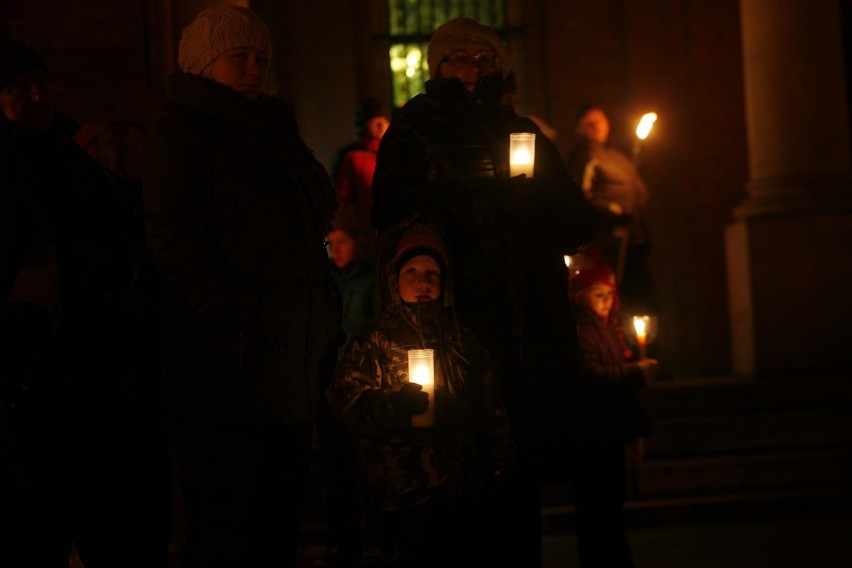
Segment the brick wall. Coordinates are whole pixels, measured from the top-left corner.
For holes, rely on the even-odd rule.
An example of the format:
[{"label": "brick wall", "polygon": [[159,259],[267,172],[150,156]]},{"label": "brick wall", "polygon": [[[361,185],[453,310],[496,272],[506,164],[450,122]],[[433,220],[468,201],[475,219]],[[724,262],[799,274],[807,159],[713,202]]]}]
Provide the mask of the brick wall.
[{"label": "brick wall", "polygon": [[150,40],[155,39],[158,11],[144,0],[6,0],[0,11],[3,24],[2,31],[6,38],[19,40],[31,46],[43,56],[51,70],[54,82],[54,95],[57,108],[80,122],[106,122],[114,120],[133,120],[145,122],[155,117],[160,105],[155,84],[162,78],[155,76],[161,64],[151,58],[157,52]]},{"label": "brick wall", "polygon": [[[726,373],[731,369],[723,237],[733,206],[745,198],[744,186],[748,178],[745,134],[738,1],[622,0],[572,1],[559,0],[511,1],[510,38],[521,83],[520,110],[547,119],[558,131],[557,145],[565,155],[576,141],[572,133],[577,107],[592,100],[611,110],[614,141],[629,148],[636,119],[646,110],[655,110],[661,116],[650,139],[643,145],[641,170],[651,190],[652,266],[663,306],[659,353],[665,367],[679,377]],[[199,0],[5,0],[0,8],[0,34],[25,41],[42,53],[54,71],[57,107],[81,122],[101,122],[119,119],[150,121],[159,114],[161,79],[174,68],[175,40],[188,10],[206,2]],[[386,40],[382,39],[384,1],[257,0],[251,4],[271,24],[276,52],[274,64],[284,99],[293,102],[305,139],[326,164],[334,150],[352,137],[351,113],[358,99],[369,95],[390,98],[385,66]]]}]

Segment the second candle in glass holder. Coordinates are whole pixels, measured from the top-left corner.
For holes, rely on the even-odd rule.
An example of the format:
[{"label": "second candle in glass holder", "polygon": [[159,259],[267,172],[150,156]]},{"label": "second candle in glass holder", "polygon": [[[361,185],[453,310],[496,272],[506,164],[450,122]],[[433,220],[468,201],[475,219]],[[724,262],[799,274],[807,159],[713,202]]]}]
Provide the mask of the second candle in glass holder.
[{"label": "second candle in glass holder", "polygon": [[514,177],[519,175],[524,174],[529,178],[533,177],[535,157],[535,133],[510,133],[510,177]]}]

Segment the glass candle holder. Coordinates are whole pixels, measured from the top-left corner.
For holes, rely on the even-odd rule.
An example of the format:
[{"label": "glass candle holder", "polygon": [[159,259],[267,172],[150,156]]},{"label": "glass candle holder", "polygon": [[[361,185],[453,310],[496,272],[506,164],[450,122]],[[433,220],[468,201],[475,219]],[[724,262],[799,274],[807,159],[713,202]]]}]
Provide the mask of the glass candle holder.
[{"label": "glass candle holder", "polygon": [[434,362],[434,351],[431,349],[417,349],[408,351],[409,367],[409,382],[420,384],[423,392],[426,392],[429,396],[429,405],[426,412],[419,414],[415,414],[411,416],[411,422],[413,427],[430,427],[434,426],[435,415]]},{"label": "glass candle holder", "polygon": [[529,178],[533,177],[535,157],[535,133],[510,133],[510,176],[513,177],[524,174]]}]

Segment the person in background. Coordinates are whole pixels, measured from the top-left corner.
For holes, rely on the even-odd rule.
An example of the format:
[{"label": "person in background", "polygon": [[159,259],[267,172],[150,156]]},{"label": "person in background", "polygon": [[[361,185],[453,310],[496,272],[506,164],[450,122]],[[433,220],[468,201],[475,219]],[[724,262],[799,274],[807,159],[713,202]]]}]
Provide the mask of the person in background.
[{"label": "person in background", "polygon": [[371,98],[362,102],[355,111],[354,118],[356,140],[338,151],[334,157],[331,170],[340,203],[354,205],[369,218],[372,205],[372,193],[371,188],[376,162],[376,155],[381,140],[389,124],[389,120],[378,99]]},{"label": "person in background", "polygon": [[117,176],[122,180],[138,186],[141,193],[143,153],[146,132],[146,128],[142,123],[122,120],[105,124],[99,123],[90,123],[83,125],[74,139],[92,158],[106,170]]},{"label": "person in background", "polygon": [[178,54],[180,71],[166,80],[166,114],[152,129],[145,152],[143,191],[148,242],[163,279],[162,307],[163,366],[185,510],[187,567],[296,566],[301,505],[308,476],[322,372],[333,369],[340,330],[339,302],[324,244],[337,204],[331,179],[301,138],[291,107],[265,91],[272,49],[267,25],[252,11],[240,6],[220,5],[202,10],[182,32]]},{"label": "person in background", "polygon": [[637,400],[638,390],[655,383],[658,371],[658,362],[652,358],[636,360],[625,342],[618,317],[619,301],[614,273],[601,252],[593,245],[572,256],[569,295],[574,304],[579,331],[580,357],[583,373],[579,395],[582,401],[580,418],[573,449],[576,530],[580,565],[584,567],[635,567],[624,530],[623,512],[627,483],[627,466],[635,467],[641,461],[644,447],[643,437],[651,433],[651,422]]},{"label": "person in background", "polygon": [[[332,265],[332,276],[340,292],[343,309],[342,314],[343,327],[348,339],[359,329],[378,314],[380,306],[378,280],[376,261],[376,244],[375,233],[369,222],[369,218],[354,205],[342,205],[335,215],[333,223],[333,231],[328,234],[327,239]],[[338,361],[342,356],[345,348],[343,344],[338,353]]]},{"label": "person in background", "polygon": [[156,325],[151,308],[156,301],[156,279],[148,262],[137,192],[103,170],[73,139],[80,126],[54,108],[52,77],[41,55],[17,41],[0,41],[0,330],[0,564],[7,566],[68,566],[72,545],[86,567],[164,567],[167,561],[171,484],[166,440],[163,433]]},{"label": "person in background", "polygon": [[141,187],[143,168],[143,152],[146,133],[146,127],[141,123],[129,121],[116,121],[108,124],[96,135],[93,141],[94,156],[97,162],[123,180],[127,180]]},{"label": "person in background", "polygon": [[594,243],[603,251],[616,274],[625,305],[636,312],[655,312],[657,308],[655,288],[648,264],[648,255],[650,251],[650,233],[647,223],[648,188],[642,179],[633,160],[623,152],[609,144],[611,126],[609,118],[601,107],[587,104],[581,108],[577,117],[576,132],[582,140],[572,151],[567,161],[568,167],[582,188],[587,198],[601,213],[601,224]]},{"label": "person in background", "polygon": [[[490,360],[474,336],[456,319],[453,307],[451,266],[441,234],[434,225],[417,222],[386,235],[379,255],[384,299],[381,315],[354,336],[326,394],[334,415],[357,436],[371,498],[381,524],[397,544],[399,552],[398,567],[433,567],[491,565],[495,549],[487,540],[502,504],[493,493],[513,463],[514,446],[510,438],[506,414],[494,390]],[[434,400],[409,376],[408,353],[409,349],[432,349],[435,363]],[[425,412],[430,404],[434,407],[434,426],[413,427],[412,418]]]},{"label": "person in background", "polygon": [[[321,477],[326,489],[326,513],[331,547],[329,563],[336,566],[357,566],[363,555],[381,553],[381,546],[367,546],[380,544],[383,540],[375,532],[367,509],[362,504],[362,487],[356,461],[354,440],[350,432],[332,418],[327,402],[323,401],[320,408],[320,419],[317,425],[317,438],[321,459]],[[332,230],[327,237],[333,279],[339,290],[342,304],[342,324],[348,340],[379,313],[379,294],[374,232],[367,217],[354,205],[344,205],[336,212]],[[338,349],[337,362],[341,360],[346,348],[345,344]],[[362,523],[368,531],[362,536]],[[322,389],[328,388],[328,382],[323,382]]]},{"label": "person in background", "polygon": [[[427,48],[430,75],[425,94],[417,95],[396,112],[379,149],[373,187],[372,221],[381,236],[396,224],[422,213],[441,225],[453,264],[458,315],[486,347],[495,363],[496,383],[506,404],[518,447],[518,467],[506,495],[506,507],[512,510],[504,534],[494,533],[494,541],[504,547],[501,565],[533,567],[541,565],[541,484],[568,480],[569,473],[556,449],[570,436],[573,426],[574,383],[578,376],[576,327],[567,295],[567,275],[563,258],[594,238],[599,216],[570,177],[553,143],[527,118],[518,116],[510,104],[514,89],[510,56],[494,30],[467,17],[444,22],[434,33]],[[536,133],[534,176],[510,176],[509,135],[515,132]]]},{"label": "person in background", "polygon": [[[514,108],[514,101],[517,94],[517,79],[514,71],[510,71],[504,80],[504,92],[500,103]],[[526,117],[534,122],[539,129],[549,140],[553,141],[557,138],[558,133],[553,126],[540,117],[535,115],[530,114]]]}]

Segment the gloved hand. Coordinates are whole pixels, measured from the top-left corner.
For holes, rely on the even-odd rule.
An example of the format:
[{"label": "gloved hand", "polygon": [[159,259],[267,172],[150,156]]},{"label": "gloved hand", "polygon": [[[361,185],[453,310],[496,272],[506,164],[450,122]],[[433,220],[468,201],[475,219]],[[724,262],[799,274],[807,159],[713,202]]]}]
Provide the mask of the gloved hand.
[{"label": "gloved hand", "polygon": [[539,184],[535,177],[527,177],[524,173],[510,178],[503,183],[509,193],[513,195],[523,195],[535,191]]},{"label": "gloved hand", "polygon": [[428,393],[422,391],[422,386],[416,383],[405,383],[400,390],[390,394],[388,397],[388,403],[397,419],[402,422],[410,420],[411,415],[423,413],[427,411],[429,402],[429,397]]}]

